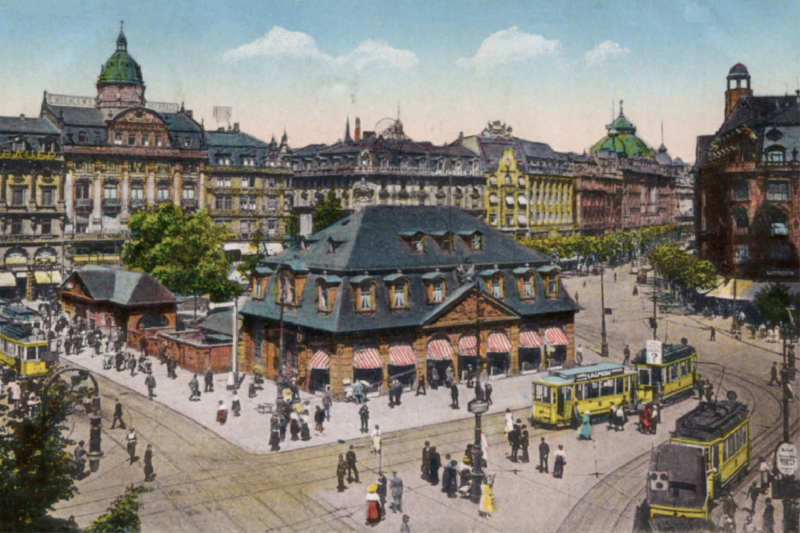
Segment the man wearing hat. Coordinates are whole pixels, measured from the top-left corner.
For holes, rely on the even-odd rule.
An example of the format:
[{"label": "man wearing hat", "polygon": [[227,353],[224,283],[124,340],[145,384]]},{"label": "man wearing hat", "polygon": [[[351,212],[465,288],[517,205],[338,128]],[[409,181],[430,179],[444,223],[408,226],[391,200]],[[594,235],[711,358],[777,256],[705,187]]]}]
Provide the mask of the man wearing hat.
[{"label": "man wearing hat", "polygon": [[403,511],[402,499],[403,493],[403,484],[402,479],[398,477],[396,470],[392,472],[393,476],[391,480],[391,489],[393,500],[392,509],[394,513],[400,512],[401,514]]},{"label": "man wearing hat", "polygon": [[338,484],[337,491],[342,492],[347,488],[344,484],[344,479],[347,471],[347,467],[344,458],[343,454],[339,454],[339,459],[337,467],[336,473],[338,480]]},{"label": "man wearing hat", "polygon": [[762,517],[762,533],[774,533],[775,520],[774,515],[774,509],[771,498],[767,497],[765,501],[766,505]]}]

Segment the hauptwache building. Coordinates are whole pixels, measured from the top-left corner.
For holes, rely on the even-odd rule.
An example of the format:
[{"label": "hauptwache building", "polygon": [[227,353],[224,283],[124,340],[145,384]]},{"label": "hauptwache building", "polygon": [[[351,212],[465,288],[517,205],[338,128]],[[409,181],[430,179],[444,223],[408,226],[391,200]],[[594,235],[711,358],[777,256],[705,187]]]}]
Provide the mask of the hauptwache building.
[{"label": "hauptwache building", "polygon": [[371,383],[373,388],[385,390],[395,377],[408,387],[421,374],[426,377],[434,368],[441,377],[452,367],[458,380],[478,366],[492,377],[501,378],[542,368],[572,367],[573,361],[575,303],[562,287],[559,271],[548,257],[531,250],[460,209],[430,206],[368,206],[281,253],[260,262],[253,280],[253,296],[242,309],[245,352],[241,365],[246,372],[259,373],[276,380],[282,370],[297,377],[303,387],[314,392],[330,385],[335,397],[341,399],[347,382],[360,379]]}]

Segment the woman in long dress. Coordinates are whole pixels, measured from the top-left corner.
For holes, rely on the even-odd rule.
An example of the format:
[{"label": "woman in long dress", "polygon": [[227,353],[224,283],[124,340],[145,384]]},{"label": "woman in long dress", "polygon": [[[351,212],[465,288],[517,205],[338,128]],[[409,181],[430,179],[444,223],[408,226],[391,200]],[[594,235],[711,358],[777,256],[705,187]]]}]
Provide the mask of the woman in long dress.
[{"label": "woman in long dress", "polygon": [[381,519],[380,500],[377,493],[378,489],[378,484],[373,484],[368,487],[368,493],[366,497],[367,505],[366,525],[374,525],[380,523]]},{"label": "woman in long dress", "polygon": [[579,436],[579,440],[592,440],[592,431],[590,413],[589,411],[586,411],[583,416],[581,421],[582,423]]},{"label": "woman in long dress", "polygon": [[492,487],[493,483],[493,477],[488,475],[486,483],[482,485],[482,492],[480,502],[480,509],[479,514],[483,517],[487,517],[492,513],[497,511],[494,500]]}]

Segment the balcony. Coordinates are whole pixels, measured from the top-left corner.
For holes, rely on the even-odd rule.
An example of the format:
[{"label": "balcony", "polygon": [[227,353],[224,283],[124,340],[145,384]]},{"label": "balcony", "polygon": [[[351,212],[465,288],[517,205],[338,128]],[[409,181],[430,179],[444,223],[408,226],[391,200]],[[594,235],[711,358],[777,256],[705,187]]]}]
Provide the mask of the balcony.
[{"label": "balcony", "polygon": [[190,199],[184,198],[182,199],[181,200],[181,208],[186,209],[196,209],[197,207],[197,200],[195,199]]},{"label": "balcony", "polygon": [[129,205],[130,211],[137,211],[144,208],[146,204],[144,200],[142,199],[132,199]]},{"label": "balcony", "polygon": [[104,212],[119,212],[121,208],[121,201],[117,198],[104,198],[102,201],[102,208]]},{"label": "balcony", "polygon": [[74,202],[74,207],[76,211],[81,212],[87,212],[93,210],[93,199],[76,199]]}]

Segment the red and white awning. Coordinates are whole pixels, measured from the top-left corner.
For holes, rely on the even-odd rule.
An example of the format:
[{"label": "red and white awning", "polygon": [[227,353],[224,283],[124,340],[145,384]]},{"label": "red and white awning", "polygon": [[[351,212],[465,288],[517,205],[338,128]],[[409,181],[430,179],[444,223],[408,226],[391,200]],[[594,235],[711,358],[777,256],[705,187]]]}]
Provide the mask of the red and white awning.
[{"label": "red and white awning", "polygon": [[452,348],[449,341],[444,339],[435,339],[428,344],[428,359],[433,360],[452,360]]},{"label": "red and white awning", "polygon": [[330,355],[326,351],[322,350],[318,350],[312,357],[309,362],[309,369],[328,370],[330,365]]},{"label": "red and white awning", "polygon": [[362,348],[354,351],[354,367],[358,369],[375,369],[383,367],[383,363],[377,349],[375,348]]},{"label": "red and white awning", "polygon": [[405,366],[417,364],[418,360],[416,354],[410,344],[406,343],[390,345],[390,351],[389,364],[396,366]]},{"label": "red and white awning", "polygon": [[491,332],[488,338],[488,351],[492,353],[507,353],[511,352],[513,348],[511,343],[505,333],[499,332]]},{"label": "red and white awning", "polygon": [[541,348],[544,344],[542,339],[537,332],[528,330],[530,331],[524,331],[520,333],[520,346],[527,348]]},{"label": "red and white awning", "polygon": [[476,335],[466,335],[462,336],[459,340],[458,347],[458,351],[460,356],[477,356],[477,340]]},{"label": "red and white awning", "polygon": [[545,332],[545,336],[548,342],[552,345],[568,345],[569,341],[568,337],[562,329],[557,327],[547,328]]}]

